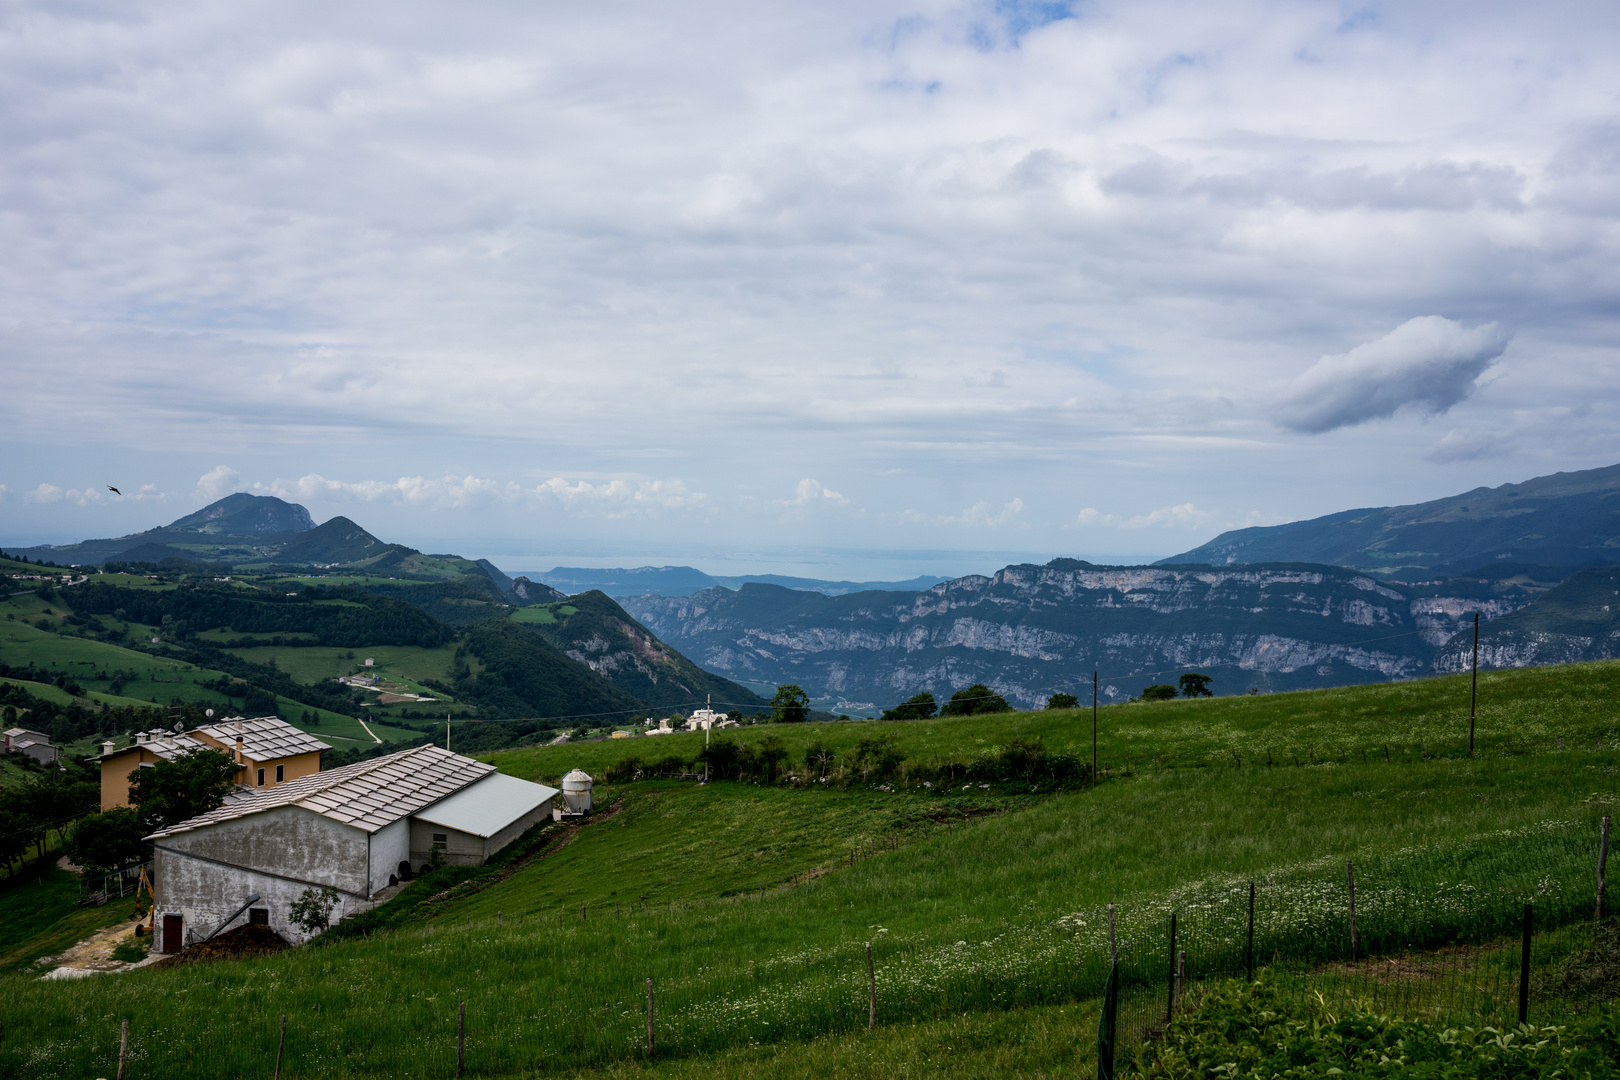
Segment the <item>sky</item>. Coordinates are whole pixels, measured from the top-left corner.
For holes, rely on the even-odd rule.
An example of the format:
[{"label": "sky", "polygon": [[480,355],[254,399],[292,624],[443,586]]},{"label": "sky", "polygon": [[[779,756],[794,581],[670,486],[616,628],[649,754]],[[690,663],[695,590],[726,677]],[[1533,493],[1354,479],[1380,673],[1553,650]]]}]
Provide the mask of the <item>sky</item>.
[{"label": "sky", "polygon": [[1619,463],[1620,8],[1594,3],[845,3],[306,3],[17,0],[0,14],[0,544],[61,542],[161,525],[233,490],[278,495],[419,548],[490,557],[507,569],[687,562],[718,573],[777,572],[867,579],[986,571],[1027,558],[1156,559],[1226,531]]}]

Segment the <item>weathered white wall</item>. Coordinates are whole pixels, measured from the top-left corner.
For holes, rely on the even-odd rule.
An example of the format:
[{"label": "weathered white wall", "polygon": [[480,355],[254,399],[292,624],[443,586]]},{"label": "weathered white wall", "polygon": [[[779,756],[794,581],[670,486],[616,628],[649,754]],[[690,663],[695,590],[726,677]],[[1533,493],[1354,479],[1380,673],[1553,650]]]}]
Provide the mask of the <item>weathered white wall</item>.
[{"label": "weathered white wall", "polygon": [[397,873],[399,863],[410,858],[410,820],[402,818],[373,833],[371,841],[371,893],[388,887],[389,875]]},{"label": "weathered white wall", "polygon": [[413,818],[410,822],[410,858],[414,870],[419,873],[431,857],[432,837],[437,834],[444,834],[446,838],[443,861],[451,865],[481,865],[485,857],[485,843],[484,838],[442,825],[418,820]]},{"label": "weathered white wall", "polygon": [[[290,921],[290,905],[311,885],[331,885],[344,895],[336,917],[372,906],[366,898],[367,845],[365,832],[298,807],[282,807],[156,840],[154,871],[158,914],[182,914],[189,937],[208,933],[255,892],[262,897],[254,906],[268,908],[271,927],[292,943],[306,938]],[[248,919],[245,913],[232,927]]]}]

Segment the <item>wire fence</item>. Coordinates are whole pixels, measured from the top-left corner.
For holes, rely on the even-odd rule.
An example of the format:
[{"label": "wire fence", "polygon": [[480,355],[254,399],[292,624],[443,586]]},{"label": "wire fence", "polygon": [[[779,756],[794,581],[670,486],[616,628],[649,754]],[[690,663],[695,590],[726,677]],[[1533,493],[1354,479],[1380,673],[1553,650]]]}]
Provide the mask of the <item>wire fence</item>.
[{"label": "wire fence", "polygon": [[[371,935],[370,941],[288,953],[273,979],[196,973],[208,1006],[140,1011],[137,984],[107,989],[134,1011],[127,1076],[231,1077],[261,1072],[279,1054],[287,1074],[301,1077],[507,1075],[646,1058],[652,1031],[658,1057],[680,1057],[985,1011],[1098,999],[1104,992],[1117,953],[1116,1045],[1123,1063],[1172,1016],[1192,1007],[1214,982],[1267,970],[1287,991],[1335,1006],[1361,1005],[1408,1018],[1517,1020],[1522,1006],[1534,1020],[1553,1007],[1530,977],[1567,951],[1569,933],[1598,914],[1603,834],[1589,822],[1548,822],[1433,848],[1412,848],[1352,862],[1332,856],[1248,880],[1199,882],[1141,902],[1040,915],[955,941],[936,935],[893,936],[874,926],[859,939],[783,944],[780,908],[756,895],[696,904],[638,902],[585,909],[559,906],[473,921],[453,917]],[[53,1008],[95,1032],[86,1040],[31,1038],[7,1020],[0,1057],[26,1054],[36,1075],[108,1075],[123,1004],[111,997],[103,1006],[32,1001],[32,1024]],[[289,1013],[284,1043],[276,1020]],[[756,952],[749,942],[780,943]]]}]

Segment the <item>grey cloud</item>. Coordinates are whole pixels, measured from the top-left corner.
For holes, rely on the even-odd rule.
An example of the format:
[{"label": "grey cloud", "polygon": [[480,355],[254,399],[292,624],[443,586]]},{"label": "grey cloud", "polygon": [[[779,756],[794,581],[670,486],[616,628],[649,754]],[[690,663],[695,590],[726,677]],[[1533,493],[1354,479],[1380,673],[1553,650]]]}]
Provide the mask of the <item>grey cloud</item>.
[{"label": "grey cloud", "polygon": [[1525,178],[1512,167],[1480,163],[1427,162],[1392,171],[1382,171],[1363,166],[1317,171],[1261,167],[1247,172],[1199,173],[1188,163],[1155,156],[1114,169],[1101,177],[1098,186],[1107,193],[1145,198],[1205,199],[1215,203],[1246,207],[1276,202],[1316,211],[1349,210],[1463,212],[1479,207],[1497,210],[1522,210]]},{"label": "grey cloud", "polygon": [[1475,392],[1477,378],[1503,353],[1512,337],[1495,322],[1470,329],[1460,323],[1438,316],[1423,316],[1406,321],[1385,336],[1359,346],[1342,355],[1324,357],[1295,380],[1288,394],[1275,409],[1277,423],[1296,432],[1317,434],[1390,416],[1408,407],[1434,414],[1442,414]]}]

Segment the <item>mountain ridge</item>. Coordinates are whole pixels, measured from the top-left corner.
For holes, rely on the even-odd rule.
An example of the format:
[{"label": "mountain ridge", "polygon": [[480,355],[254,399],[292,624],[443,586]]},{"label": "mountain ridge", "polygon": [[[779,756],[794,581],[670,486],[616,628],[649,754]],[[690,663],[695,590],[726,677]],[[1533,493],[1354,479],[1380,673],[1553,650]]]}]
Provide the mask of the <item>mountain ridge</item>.
[{"label": "mountain ridge", "polygon": [[1155,565],[1197,564],[1222,565],[1280,562],[1310,562],[1351,567],[1385,576],[1457,575],[1503,560],[1567,569],[1620,562],[1620,464],[1596,469],[1558,473],[1490,488],[1484,487],[1422,503],[1346,510],[1303,521],[1228,531],[1191,550],[1158,561]]}]

